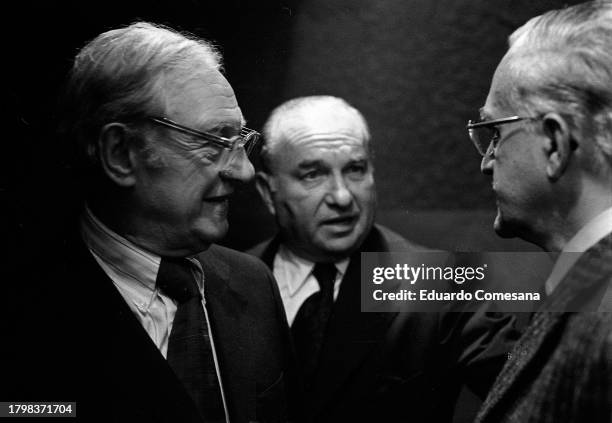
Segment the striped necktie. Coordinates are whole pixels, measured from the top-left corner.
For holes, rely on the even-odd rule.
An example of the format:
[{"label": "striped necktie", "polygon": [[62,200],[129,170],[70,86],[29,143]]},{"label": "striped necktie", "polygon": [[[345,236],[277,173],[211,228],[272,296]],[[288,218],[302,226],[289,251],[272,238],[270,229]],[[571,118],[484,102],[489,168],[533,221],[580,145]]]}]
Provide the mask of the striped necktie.
[{"label": "striped necktie", "polygon": [[167,358],[168,363],[191,397],[205,422],[220,422],[225,421],[225,416],[220,387],[216,372],[212,347],[207,323],[202,303],[202,297],[188,260],[183,258],[169,258],[163,257],[160,266],[157,277],[157,285],[162,292],[176,302],[177,308],[173,323],[168,345]]}]

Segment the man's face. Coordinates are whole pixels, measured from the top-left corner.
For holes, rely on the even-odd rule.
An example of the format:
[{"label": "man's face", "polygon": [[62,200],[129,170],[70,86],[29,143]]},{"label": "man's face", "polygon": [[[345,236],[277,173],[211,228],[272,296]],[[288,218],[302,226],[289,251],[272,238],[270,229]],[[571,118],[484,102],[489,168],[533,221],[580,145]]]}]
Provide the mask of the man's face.
[{"label": "man's face", "polygon": [[372,226],[376,201],[373,171],[366,145],[362,137],[349,121],[340,121],[320,125],[312,124],[295,130],[291,141],[283,143],[276,152],[273,159],[275,164],[271,180],[273,204],[277,220],[286,243],[298,255],[314,261],[334,260],[348,256],[359,247]]},{"label": "man's face", "polygon": [[[243,150],[232,153],[233,160],[229,162],[222,160],[229,152],[195,137],[155,125],[152,130],[149,142],[158,158],[140,167],[137,176],[137,182],[134,189],[140,222],[144,228],[144,233],[131,234],[137,242],[159,253],[177,252],[190,254],[202,251],[211,243],[223,237],[227,231],[228,196],[232,193],[236,182],[246,182],[253,177],[254,171]],[[180,124],[197,130],[209,132],[229,138],[238,134],[241,127],[242,116],[231,86],[219,72],[210,70],[168,93],[166,105],[166,117]]]},{"label": "man's face", "polygon": [[[497,214],[494,224],[495,231],[502,237],[512,237],[517,236],[531,241],[534,231],[541,226],[542,212],[546,211],[549,187],[543,170],[545,166],[542,145],[543,135],[537,125],[541,125],[541,121],[524,120],[498,126],[499,140],[495,149],[490,146],[488,154],[482,159],[481,168],[483,173],[492,177],[492,188],[496,196]],[[481,111],[483,121],[515,116],[528,117],[517,109],[508,105],[506,101],[511,85],[516,83],[508,69],[506,61],[502,61],[495,73],[485,105]]]}]

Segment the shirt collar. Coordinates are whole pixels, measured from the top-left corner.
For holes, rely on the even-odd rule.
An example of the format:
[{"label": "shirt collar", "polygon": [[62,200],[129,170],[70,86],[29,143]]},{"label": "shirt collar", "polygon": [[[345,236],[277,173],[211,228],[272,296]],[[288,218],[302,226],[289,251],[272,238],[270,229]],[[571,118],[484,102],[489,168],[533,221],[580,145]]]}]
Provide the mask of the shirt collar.
[{"label": "shirt collar", "polygon": [[551,294],[578,259],[581,253],[587,250],[597,243],[608,234],[612,232],[612,209],[611,207],[598,215],[579,230],[564,247],[554,266],[550,276],[547,280],[545,286],[547,295]]},{"label": "shirt collar", "polygon": [[107,264],[127,277],[141,284],[148,289],[155,290],[156,278],[161,261],[161,257],[143,249],[110,229],[94,216],[87,206],[81,220],[81,233],[87,246]]},{"label": "shirt collar", "polygon": [[[307,279],[312,273],[315,263],[298,256],[289,249],[285,245],[281,244],[277,254],[275,260],[281,260],[288,271],[289,271],[295,276],[287,280],[288,291],[290,296],[293,296],[305,283]],[[336,280],[342,280],[348,266],[350,259],[347,258],[334,263],[337,271]]]}]

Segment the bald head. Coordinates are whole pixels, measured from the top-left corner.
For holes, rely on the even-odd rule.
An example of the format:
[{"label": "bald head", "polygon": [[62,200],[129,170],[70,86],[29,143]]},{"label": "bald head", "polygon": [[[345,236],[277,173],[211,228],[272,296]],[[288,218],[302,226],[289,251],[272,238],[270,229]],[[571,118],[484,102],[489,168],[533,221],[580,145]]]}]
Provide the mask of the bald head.
[{"label": "bald head", "polygon": [[282,147],[288,144],[297,144],[307,141],[315,141],[333,147],[334,143],[344,141],[361,142],[367,151],[369,146],[370,134],[367,124],[361,113],[344,100],[333,96],[309,96],[296,98],[288,101],[274,109],[264,126],[263,132],[265,141],[262,153],[262,158],[267,171],[274,172],[278,161],[282,160],[281,155]]}]

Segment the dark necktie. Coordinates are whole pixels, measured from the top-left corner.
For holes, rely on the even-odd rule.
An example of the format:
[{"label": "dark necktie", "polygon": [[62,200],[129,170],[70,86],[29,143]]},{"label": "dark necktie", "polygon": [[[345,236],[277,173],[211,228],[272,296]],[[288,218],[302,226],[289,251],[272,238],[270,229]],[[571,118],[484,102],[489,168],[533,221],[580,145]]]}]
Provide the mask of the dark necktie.
[{"label": "dark necktie", "polygon": [[291,329],[299,362],[302,369],[307,389],[312,382],[318,363],[319,354],[323,343],[325,332],[333,307],[334,282],[336,274],[336,267],[330,263],[317,263],[313,270],[313,274],[320,286],[320,291],[308,297],[299,309]]},{"label": "dark necktie", "polygon": [[185,258],[167,258],[163,257],[161,262],[157,277],[157,285],[162,292],[177,303],[177,308],[168,344],[167,361],[193,400],[205,422],[225,421],[225,417],[220,388],[216,373],[212,348],[205,316],[201,301],[201,294],[191,269],[191,264]]}]

